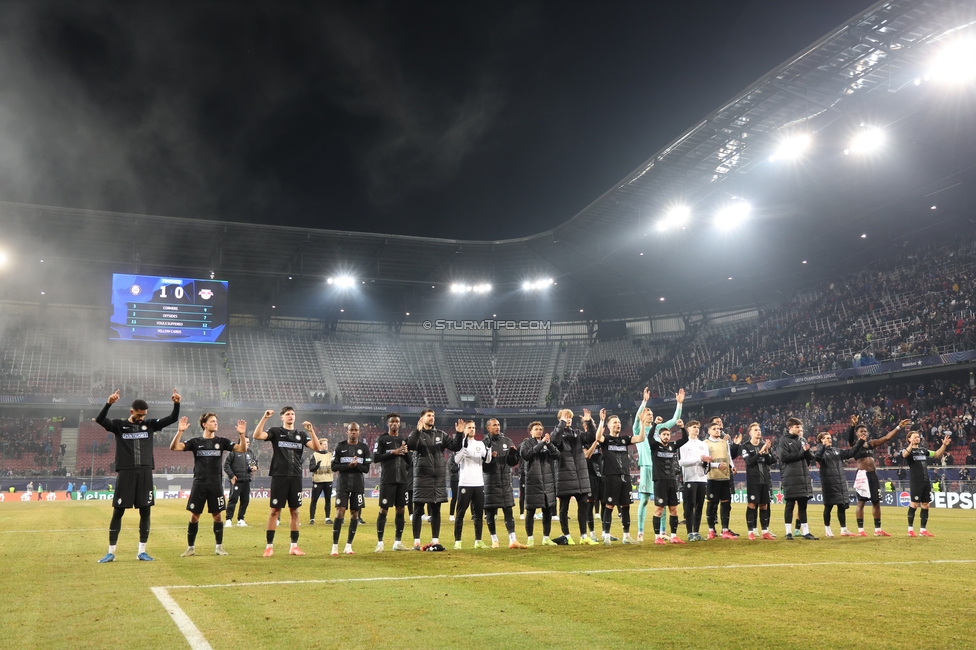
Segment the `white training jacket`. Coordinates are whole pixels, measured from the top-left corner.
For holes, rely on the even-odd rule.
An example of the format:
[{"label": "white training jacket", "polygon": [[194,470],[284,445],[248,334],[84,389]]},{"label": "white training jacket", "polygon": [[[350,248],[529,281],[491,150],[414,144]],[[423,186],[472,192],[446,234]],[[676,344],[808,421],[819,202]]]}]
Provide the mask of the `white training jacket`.
[{"label": "white training jacket", "polygon": [[700,440],[690,440],[679,449],[679,464],[682,470],[682,478],[683,482],[699,482],[703,483],[707,482],[707,476],[702,466],[701,456],[710,454],[708,448],[704,441]]},{"label": "white training jacket", "polygon": [[482,463],[490,463],[492,459],[484,443],[473,439],[466,439],[466,444],[455,453],[455,461],[459,466],[459,487],[484,487],[484,478],[482,470]]}]

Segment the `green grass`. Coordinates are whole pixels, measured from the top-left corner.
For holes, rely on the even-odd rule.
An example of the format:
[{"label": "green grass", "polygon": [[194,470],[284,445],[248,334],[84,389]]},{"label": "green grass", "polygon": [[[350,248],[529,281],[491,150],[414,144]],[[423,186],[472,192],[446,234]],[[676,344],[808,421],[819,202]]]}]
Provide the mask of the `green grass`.
[{"label": "green grass", "polygon": [[[564,647],[765,647],[949,648],[970,644],[971,607],[976,589],[976,511],[934,509],[930,525],[936,539],[905,538],[905,509],[884,509],[885,526],[895,537],[785,542],[781,523],[774,524],[777,542],[717,541],[686,546],[538,547],[524,551],[472,549],[473,525],[466,521],[464,552],[374,554],[376,503],[369,502],[352,557],[330,558],[331,526],[302,526],[301,545],[308,557],[288,557],[288,531],[280,529],[274,558],[262,559],[267,500],[251,502],[248,528],[225,531],[226,558],[211,556],[213,539],[209,521],[201,518],[196,557],[182,559],[188,515],[182,501],[166,501],[155,507],[149,549],[155,563],[135,561],[138,514],[130,510],[124,519],[117,562],[101,566],[95,561],[105,554],[110,507],[106,502],[0,503],[0,587],[4,596],[0,620],[4,648],[187,647],[182,634],[149,588],[156,586],[235,584],[231,587],[168,590],[213,647],[484,647],[507,648]],[[291,580],[334,581],[296,584],[249,585],[245,583]],[[733,528],[743,529],[744,508],[733,507]],[[454,534],[445,518],[441,537],[449,548]],[[543,574],[422,577],[547,571]],[[405,580],[347,581],[380,576]],[[781,522],[783,509],[774,507],[773,522]],[[819,522],[820,508],[811,508],[812,520]],[[386,546],[392,546],[392,516]],[[518,523],[519,538],[524,541],[523,521]],[[822,524],[812,530],[822,537]]]}]

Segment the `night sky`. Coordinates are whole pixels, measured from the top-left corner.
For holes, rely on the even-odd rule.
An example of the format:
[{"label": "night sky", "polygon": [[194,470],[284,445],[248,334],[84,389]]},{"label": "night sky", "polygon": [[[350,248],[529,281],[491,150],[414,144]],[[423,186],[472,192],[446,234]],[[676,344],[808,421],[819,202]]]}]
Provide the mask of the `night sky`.
[{"label": "night sky", "polygon": [[863,0],[682,1],[678,2],[559,3],[448,2],[294,3],[5,3],[0,6],[0,200],[173,216],[467,239],[500,239],[535,234],[567,220],[702,117],[793,54],[874,3]]}]

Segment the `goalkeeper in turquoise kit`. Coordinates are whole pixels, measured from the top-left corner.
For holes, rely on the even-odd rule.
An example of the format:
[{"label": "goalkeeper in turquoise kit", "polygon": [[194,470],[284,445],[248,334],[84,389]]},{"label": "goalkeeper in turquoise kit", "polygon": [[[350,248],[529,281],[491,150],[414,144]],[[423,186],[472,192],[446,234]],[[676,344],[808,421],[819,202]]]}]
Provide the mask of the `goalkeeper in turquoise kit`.
[{"label": "goalkeeper in turquoise kit", "polygon": [[633,426],[634,436],[639,435],[643,420],[647,423],[643,426],[649,426],[650,430],[643,441],[637,444],[640,478],[638,490],[639,500],[637,515],[638,532],[637,541],[642,543],[647,507],[649,502],[653,499],[652,452],[648,441],[654,438],[654,431],[663,428],[672,428],[681,416],[685,392],[682,388],[676,395],[676,407],[673,417],[666,422],[657,423],[655,427],[653,412],[645,406],[651,395],[649,388],[644,388],[644,399],[635,417]]}]

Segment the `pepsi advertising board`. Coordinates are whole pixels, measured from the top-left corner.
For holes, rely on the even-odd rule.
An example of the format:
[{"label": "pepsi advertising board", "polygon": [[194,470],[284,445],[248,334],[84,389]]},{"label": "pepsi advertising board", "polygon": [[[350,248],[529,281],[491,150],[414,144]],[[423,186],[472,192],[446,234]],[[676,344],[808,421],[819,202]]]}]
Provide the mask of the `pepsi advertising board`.
[{"label": "pepsi advertising board", "polygon": [[184,343],[226,344],[228,281],[140,275],[113,274],[111,330],[110,339]]}]

